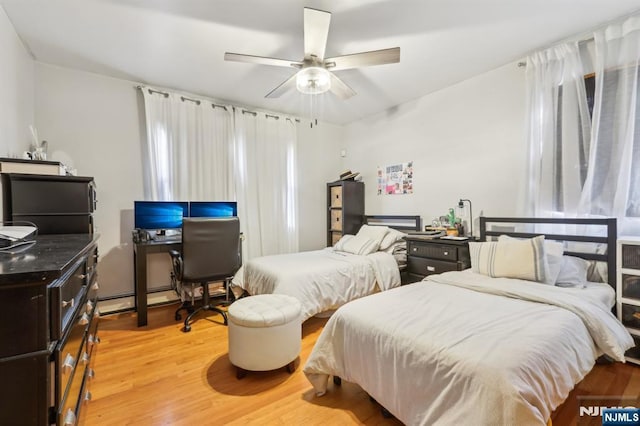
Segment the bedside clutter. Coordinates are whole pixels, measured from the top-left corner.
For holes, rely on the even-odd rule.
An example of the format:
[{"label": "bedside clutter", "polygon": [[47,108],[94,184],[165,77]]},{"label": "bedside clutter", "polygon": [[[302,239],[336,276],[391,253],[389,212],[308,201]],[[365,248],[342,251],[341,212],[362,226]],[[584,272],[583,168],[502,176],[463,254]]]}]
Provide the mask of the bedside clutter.
[{"label": "bedside clutter", "polygon": [[419,281],[431,274],[437,274],[449,271],[458,271],[466,269],[471,266],[467,239],[461,240],[441,238],[425,238],[424,235],[417,234],[405,237],[407,244],[407,282],[414,282]]}]

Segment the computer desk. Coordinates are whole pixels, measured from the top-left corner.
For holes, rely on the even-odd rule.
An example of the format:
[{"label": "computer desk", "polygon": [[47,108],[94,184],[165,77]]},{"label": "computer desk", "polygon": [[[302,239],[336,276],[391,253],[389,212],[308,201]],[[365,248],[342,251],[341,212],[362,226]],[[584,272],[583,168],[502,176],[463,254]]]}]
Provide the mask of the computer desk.
[{"label": "computer desk", "polygon": [[153,253],[169,253],[170,250],[181,250],[182,245],[181,238],[169,237],[135,243],[134,247],[135,293],[137,320],[138,327],[147,325],[147,307],[148,309],[147,294],[148,285],[147,282],[147,255]]}]

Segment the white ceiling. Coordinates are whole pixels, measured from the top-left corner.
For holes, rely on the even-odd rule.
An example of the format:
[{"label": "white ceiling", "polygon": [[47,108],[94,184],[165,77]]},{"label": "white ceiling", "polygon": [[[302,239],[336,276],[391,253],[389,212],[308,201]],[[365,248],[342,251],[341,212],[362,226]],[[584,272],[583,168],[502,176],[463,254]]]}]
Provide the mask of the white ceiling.
[{"label": "white ceiling", "polygon": [[[344,124],[387,109],[484,72],[525,57],[528,52],[597,27],[608,21],[640,9],[640,0],[333,0],[0,0],[16,30],[37,61],[194,93],[238,104],[318,119],[338,124]],[[303,58],[303,6],[333,12],[326,53],[327,57],[400,46],[401,63],[335,72],[358,94],[344,102],[329,93],[314,97],[293,92],[276,99],[264,99],[265,95],[294,73],[294,69],[223,61],[225,51],[295,60]]]}]

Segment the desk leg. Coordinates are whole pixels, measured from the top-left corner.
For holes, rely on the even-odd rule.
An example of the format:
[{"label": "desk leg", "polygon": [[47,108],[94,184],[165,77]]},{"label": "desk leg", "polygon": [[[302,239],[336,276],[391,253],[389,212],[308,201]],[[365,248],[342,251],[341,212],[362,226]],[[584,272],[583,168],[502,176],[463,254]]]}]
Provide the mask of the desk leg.
[{"label": "desk leg", "polygon": [[145,326],[147,325],[147,257],[146,248],[143,246],[138,246],[134,252],[135,274],[135,293],[137,317],[137,323],[138,327]]}]

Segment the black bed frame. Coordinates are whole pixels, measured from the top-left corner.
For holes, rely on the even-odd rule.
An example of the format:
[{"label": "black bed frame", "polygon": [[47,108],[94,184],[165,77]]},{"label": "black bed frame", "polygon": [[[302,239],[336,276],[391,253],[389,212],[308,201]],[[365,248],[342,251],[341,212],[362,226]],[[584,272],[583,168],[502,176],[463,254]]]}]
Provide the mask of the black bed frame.
[{"label": "black bed frame", "polygon": [[[598,254],[593,252],[566,251],[564,254],[590,260],[606,262],[607,268],[608,284],[616,290],[617,275],[616,270],[616,257],[617,223],[616,218],[518,218],[486,217],[480,216],[480,241],[486,241],[490,238],[505,235],[517,238],[529,238],[544,234],[545,239],[560,241],[593,243],[607,246],[606,254]],[[606,236],[553,234],[506,231],[489,230],[489,226],[496,224],[537,224],[560,225],[576,225],[597,226],[600,231],[604,228]]]},{"label": "black bed frame", "polygon": [[382,225],[402,231],[420,231],[422,226],[421,217],[417,215],[367,215],[363,217],[363,223],[370,225]]}]

